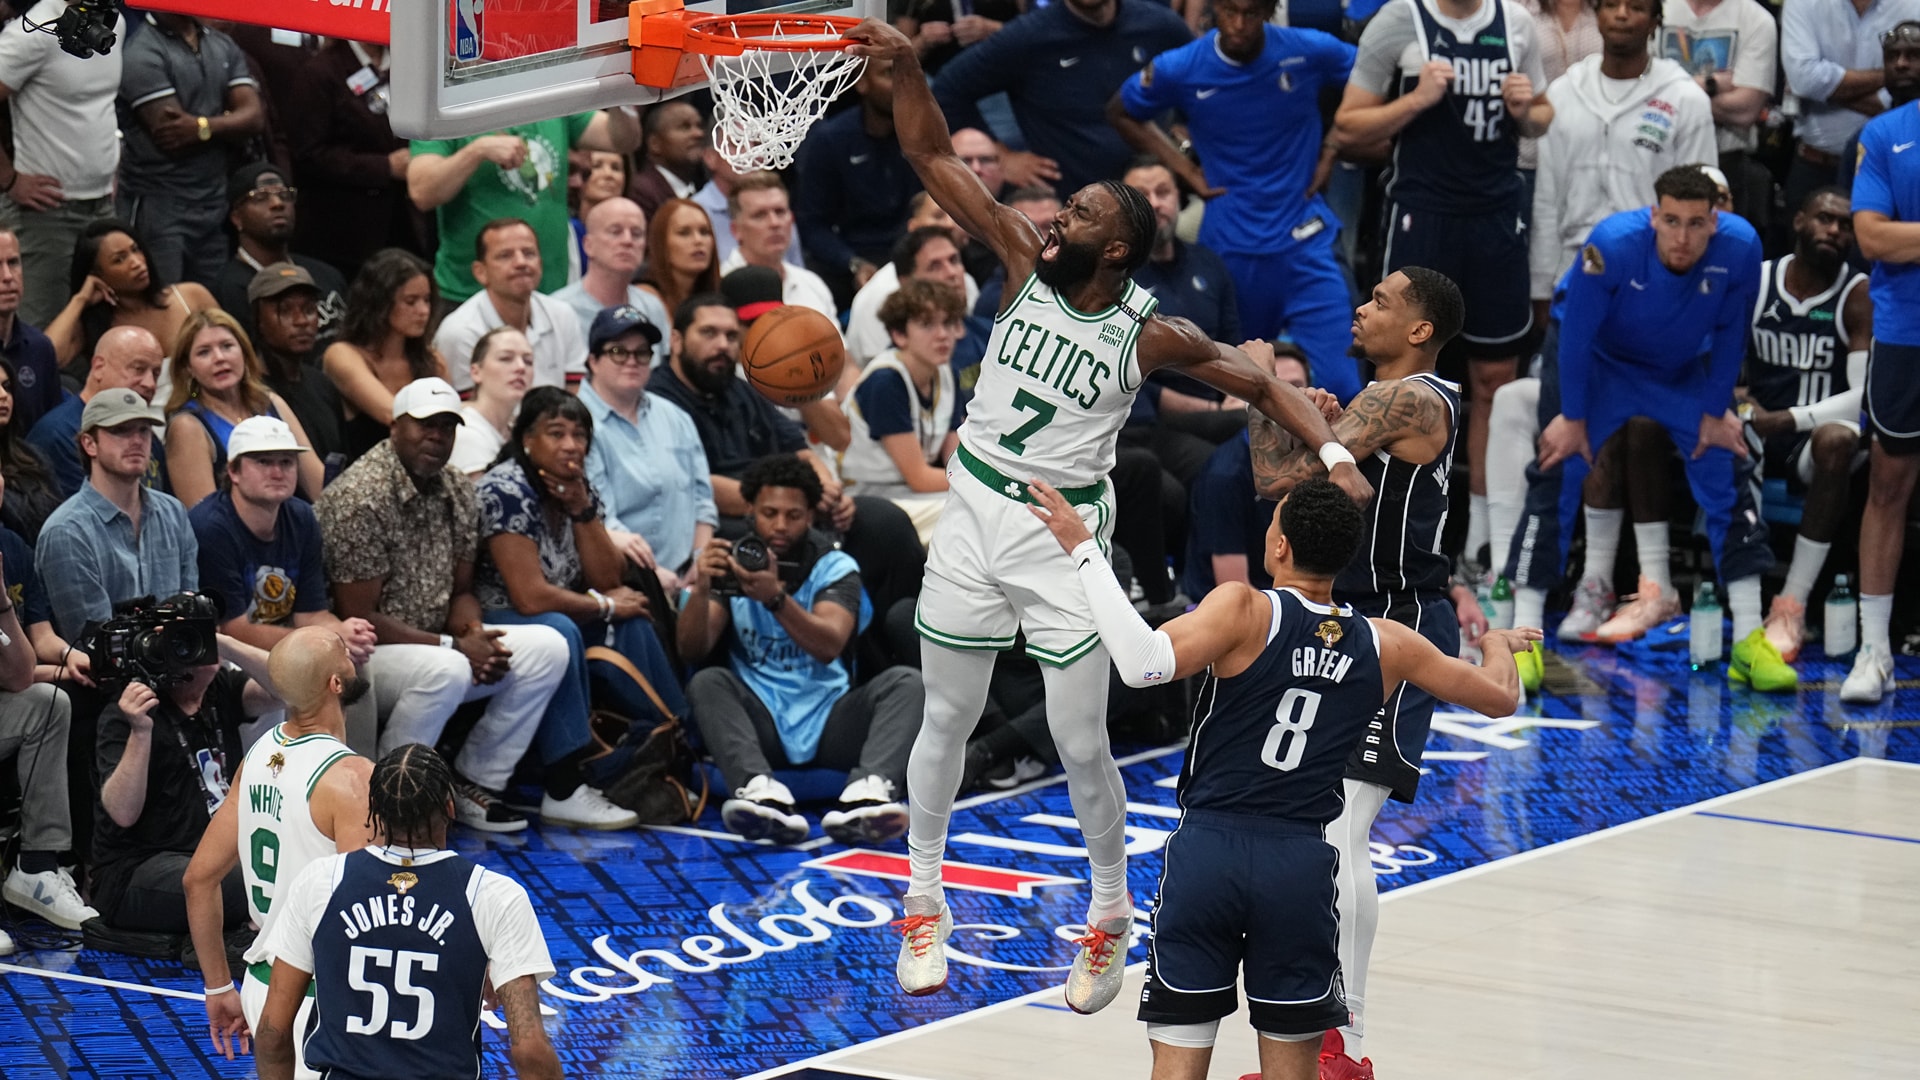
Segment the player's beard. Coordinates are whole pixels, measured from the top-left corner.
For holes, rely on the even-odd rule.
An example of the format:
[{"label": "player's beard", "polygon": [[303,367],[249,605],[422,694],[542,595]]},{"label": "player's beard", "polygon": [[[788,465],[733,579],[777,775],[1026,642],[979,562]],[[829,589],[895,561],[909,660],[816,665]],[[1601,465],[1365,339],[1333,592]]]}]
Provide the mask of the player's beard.
[{"label": "player's beard", "polygon": [[351,707],[364,697],[370,688],[370,681],[363,675],[357,674],[345,681],[340,697],[341,705],[345,707]]},{"label": "player's beard", "polygon": [[1100,251],[1092,245],[1074,245],[1061,238],[1053,261],[1036,260],[1035,273],[1041,283],[1058,292],[1074,288],[1084,284],[1092,278],[1099,265]]}]

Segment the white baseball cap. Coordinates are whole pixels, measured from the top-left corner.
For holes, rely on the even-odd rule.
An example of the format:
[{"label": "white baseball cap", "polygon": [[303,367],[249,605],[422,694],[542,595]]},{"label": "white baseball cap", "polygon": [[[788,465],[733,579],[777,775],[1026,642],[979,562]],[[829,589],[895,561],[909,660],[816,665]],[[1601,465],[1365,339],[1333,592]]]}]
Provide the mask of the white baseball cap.
[{"label": "white baseball cap", "polygon": [[309,448],[300,445],[289,426],[283,421],[273,416],[255,415],[234,426],[228,438],[227,453],[230,460],[249,454],[275,452],[309,452]]},{"label": "white baseball cap", "polygon": [[459,419],[462,407],[460,396],[449,383],[437,377],[417,379],[404,387],[395,395],[391,415],[394,420],[404,415],[421,421],[442,414],[451,414]]}]

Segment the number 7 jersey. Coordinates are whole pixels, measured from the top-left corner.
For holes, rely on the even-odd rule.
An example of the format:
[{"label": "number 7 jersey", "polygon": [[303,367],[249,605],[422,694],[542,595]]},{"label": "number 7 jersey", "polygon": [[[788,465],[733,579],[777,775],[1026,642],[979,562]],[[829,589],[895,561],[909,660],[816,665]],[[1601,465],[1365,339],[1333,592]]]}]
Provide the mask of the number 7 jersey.
[{"label": "number 7 jersey", "polygon": [[997,316],[960,435],[961,444],[975,457],[1019,482],[1036,477],[1063,489],[1101,483],[1113,467],[1118,437],[1143,379],[1137,357],[1138,338],[1158,301],[1130,279],[1118,304],[1092,314],[1077,312],[1055,291],[1030,274],[1006,309]]},{"label": "number 7 jersey", "polygon": [[1240,675],[1222,678],[1209,671],[1197,699],[1195,723],[1177,790],[1181,807],[1249,816],[1324,824],[1334,821],[1342,807],[1341,784],[1349,757],[1385,698],[1378,635],[1373,623],[1347,607],[1314,603],[1292,589],[1268,589],[1261,594],[1273,605],[1266,647]]}]

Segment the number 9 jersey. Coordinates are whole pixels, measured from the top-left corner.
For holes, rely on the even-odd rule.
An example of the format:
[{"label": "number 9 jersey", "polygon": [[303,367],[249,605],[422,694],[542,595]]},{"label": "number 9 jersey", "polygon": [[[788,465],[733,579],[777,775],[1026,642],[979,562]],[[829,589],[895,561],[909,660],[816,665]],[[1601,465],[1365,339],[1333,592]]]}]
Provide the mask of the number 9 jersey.
[{"label": "number 9 jersey", "polygon": [[1264,591],[1273,608],[1267,645],[1254,663],[1239,675],[1224,679],[1209,672],[1198,696],[1197,715],[1178,788],[1181,808],[1323,825],[1336,819],[1342,807],[1341,784],[1349,757],[1385,698],[1377,630],[1349,607],[1318,604],[1289,588]]}]

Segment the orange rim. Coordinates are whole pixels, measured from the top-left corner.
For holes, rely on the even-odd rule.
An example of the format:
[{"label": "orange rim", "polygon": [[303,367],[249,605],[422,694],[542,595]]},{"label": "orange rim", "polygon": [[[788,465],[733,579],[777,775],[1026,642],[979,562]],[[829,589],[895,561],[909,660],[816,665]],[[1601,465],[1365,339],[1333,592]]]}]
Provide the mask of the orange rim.
[{"label": "orange rim", "polygon": [[[817,52],[842,50],[857,42],[839,36],[862,21],[854,17],[808,14],[763,13],[709,16],[688,21],[683,32],[690,50],[726,55],[738,55],[749,49],[780,52]],[[776,33],[818,34],[817,38],[795,41],[771,37]]]}]

